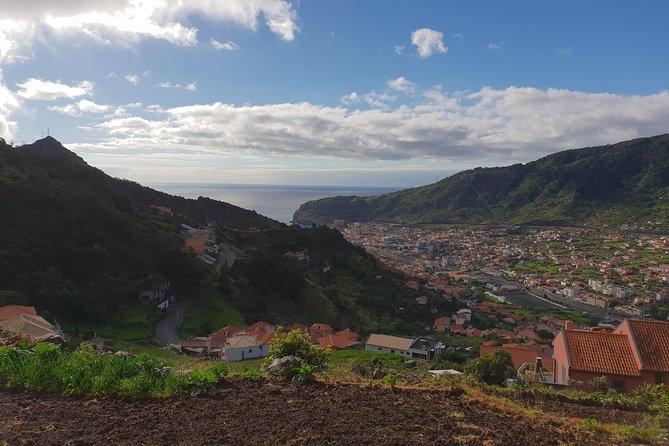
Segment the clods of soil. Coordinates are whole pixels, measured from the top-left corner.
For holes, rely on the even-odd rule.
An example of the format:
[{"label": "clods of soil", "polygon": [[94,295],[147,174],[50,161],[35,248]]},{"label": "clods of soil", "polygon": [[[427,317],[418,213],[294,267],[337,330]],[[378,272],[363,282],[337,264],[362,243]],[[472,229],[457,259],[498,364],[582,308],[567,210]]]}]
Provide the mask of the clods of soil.
[{"label": "clods of soil", "polygon": [[[201,397],[184,396],[162,400],[123,400],[110,398],[70,397],[32,393],[0,392],[0,444],[6,441],[10,446],[29,445],[254,445],[322,445],[353,446],[376,445],[386,446],[425,445],[577,445],[581,446],[620,444],[600,433],[591,432],[572,420],[563,420],[540,415],[532,416],[510,407],[495,407],[459,391],[398,389],[395,393],[386,388],[351,385],[327,385],[301,386],[266,383],[258,385],[237,382],[220,389],[216,395]],[[550,410],[569,412],[565,403],[556,403]]]}]

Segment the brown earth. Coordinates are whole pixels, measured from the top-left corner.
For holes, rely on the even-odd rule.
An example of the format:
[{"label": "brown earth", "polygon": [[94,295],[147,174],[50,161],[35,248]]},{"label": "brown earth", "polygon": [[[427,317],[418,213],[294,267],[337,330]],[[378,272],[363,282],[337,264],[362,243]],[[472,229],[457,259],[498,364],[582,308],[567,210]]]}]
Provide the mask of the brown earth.
[{"label": "brown earth", "polygon": [[[165,400],[124,400],[109,398],[86,398],[0,391],[0,444],[6,442],[9,446],[30,445],[333,445],[341,446],[386,445],[577,445],[581,446],[623,444],[600,432],[592,432],[584,428],[582,421],[549,417],[507,404],[496,405],[494,397],[484,398],[466,394],[461,391],[397,389],[396,393],[387,388],[352,385],[315,385],[301,386],[271,383],[257,384],[234,381],[213,396],[201,397],[182,396]],[[550,409],[570,413],[568,403],[560,402]]]}]

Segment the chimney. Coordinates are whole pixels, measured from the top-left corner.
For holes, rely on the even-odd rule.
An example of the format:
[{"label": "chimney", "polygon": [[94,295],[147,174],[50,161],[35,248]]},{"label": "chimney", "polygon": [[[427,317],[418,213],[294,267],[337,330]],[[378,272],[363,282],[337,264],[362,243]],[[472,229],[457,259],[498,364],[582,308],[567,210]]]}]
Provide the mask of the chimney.
[{"label": "chimney", "polygon": [[565,325],[564,329],[567,330],[574,330],[575,328],[575,324],[573,321],[569,320],[568,319],[565,323]]}]

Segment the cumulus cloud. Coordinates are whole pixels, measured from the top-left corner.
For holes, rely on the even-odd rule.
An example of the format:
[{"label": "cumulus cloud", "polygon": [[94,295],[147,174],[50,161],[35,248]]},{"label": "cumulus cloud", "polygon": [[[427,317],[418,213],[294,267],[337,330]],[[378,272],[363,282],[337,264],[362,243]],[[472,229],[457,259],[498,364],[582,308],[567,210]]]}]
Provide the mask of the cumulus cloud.
[{"label": "cumulus cloud", "polygon": [[16,94],[21,97],[30,100],[53,100],[63,98],[73,98],[92,94],[94,86],[93,82],[89,81],[83,81],[73,86],[66,85],[60,82],[46,81],[34,78],[30,78],[23,83],[16,85],[20,89]]},{"label": "cumulus cloud", "polygon": [[107,112],[112,108],[108,105],[98,104],[89,100],[83,99],[75,103],[62,106],[52,106],[48,107],[48,110],[66,114],[72,116],[80,116],[84,114],[98,114]]},{"label": "cumulus cloud", "polygon": [[411,38],[412,44],[417,47],[418,54],[422,59],[430,56],[435,52],[446,53],[448,49],[443,42],[443,33],[427,28],[422,28],[413,32]]},{"label": "cumulus cloud", "polygon": [[311,157],[323,156],[359,160],[439,159],[463,166],[490,165],[528,161],[559,150],[613,142],[665,132],[669,116],[669,91],[643,96],[626,96],[611,94],[594,94],[568,90],[523,88],[494,89],[486,87],[472,93],[450,93],[434,88],[424,95],[425,102],[414,107],[400,106],[393,109],[373,109],[365,110],[323,106],[306,103],[294,103],[248,106],[237,106],[220,102],[156,110],[154,119],[135,116],[105,120],[96,127],[108,133],[108,139],[100,143],[101,147],[120,149],[152,148],[159,153],[164,150],[179,150],[213,156],[229,153],[240,154],[248,153],[291,155]]},{"label": "cumulus cloud", "polygon": [[394,47],[394,51],[397,55],[401,55],[402,54],[405,47],[404,45],[395,45]]},{"label": "cumulus cloud", "polygon": [[161,88],[165,88],[167,89],[171,88],[180,89],[184,89],[190,91],[197,91],[197,83],[198,82],[194,81],[193,82],[186,84],[175,83],[169,82],[161,82],[158,86]]},{"label": "cumulus cloud", "polygon": [[126,81],[134,86],[137,86],[139,83],[139,77],[135,74],[129,74],[124,77]]},{"label": "cumulus cloud", "polygon": [[231,22],[253,30],[257,29],[261,17],[267,27],[282,39],[288,41],[293,40],[299,29],[297,25],[297,14],[288,0],[232,0],[226,1],[206,0],[98,0],[94,2],[75,0],[32,0],[28,2],[21,0],[3,0],[0,24],[0,62],[22,57],[30,43],[46,31],[55,31],[54,37],[78,35],[102,44],[131,44],[145,38],[165,40],[176,45],[187,46],[196,45],[198,29],[188,24],[190,15],[200,15],[217,22]]},{"label": "cumulus cloud", "polygon": [[346,95],[341,98],[341,102],[346,105],[348,105],[356,103],[360,101],[361,99],[357,92],[354,91],[349,94]]},{"label": "cumulus cloud", "polygon": [[504,42],[489,42],[487,46],[487,50],[495,52],[502,52],[503,50]]},{"label": "cumulus cloud", "polygon": [[218,41],[212,38],[210,40],[210,45],[217,50],[222,50],[231,51],[238,50],[238,45],[231,41],[223,42]]},{"label": "cumulus cloud", "polygon": [[398,78],[391,80],[387,82],[388,87],[393,90],[405,93],[410,94],[414,93],[416,88],[416,84],[408,80],[403,76],[398,77]]}]

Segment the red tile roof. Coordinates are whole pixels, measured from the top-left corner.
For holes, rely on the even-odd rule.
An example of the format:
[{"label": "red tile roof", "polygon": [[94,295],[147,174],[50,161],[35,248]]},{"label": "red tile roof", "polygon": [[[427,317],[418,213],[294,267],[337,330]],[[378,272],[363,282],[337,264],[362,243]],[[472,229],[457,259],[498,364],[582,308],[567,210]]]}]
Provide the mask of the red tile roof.
[{"label": "red tile roof", "polygon": [[654,371],[669,372],[669,322],[642,320],[628,320],[630,328],[638,349],[643,369]]},{"label": "red tile roof", "polygon": [[598,373],[631,376],[640,376],[640,371],[633,354],[631,345],[627,335],[621,334],[575,330],[564,330],[564,335],[571,369]]},{"label": "red tile roof", "polygon": [[35,308],[31,306],[12,305],[0,306],[0,321],[2,320],[9,319],[21,314],[37,315]]}]

